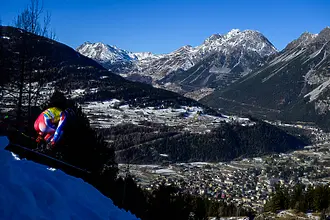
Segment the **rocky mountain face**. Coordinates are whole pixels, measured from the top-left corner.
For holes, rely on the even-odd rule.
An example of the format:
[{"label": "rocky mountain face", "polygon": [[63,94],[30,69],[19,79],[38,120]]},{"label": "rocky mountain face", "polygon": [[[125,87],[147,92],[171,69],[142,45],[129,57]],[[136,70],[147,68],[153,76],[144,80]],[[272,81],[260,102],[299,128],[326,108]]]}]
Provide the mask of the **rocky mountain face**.
[{"label": "rocky mountain face", "polygon": [[95,60],[108,69],[129,79],[139,81],[150,83],[157,87],[163,88],[184,94],[189,93],[190,95],[197,93],[196,96],[203,97],[198,91],[202,89],[211,91],[213,89],[226,87],[236,80],[263,65],[268,57],[278,53],[273,45],[259,32],[250,30],[241,31],[237,29],[234,29],[225,35],[215,34],[206,39],[201,45],[194,47],[187,45],[182,47],[175,51],[168,54],[156,55],[149,53],[145,56],[138,55],[141,53],[132,53],[119,49],[113,50],[114,47],[100,43],[86,43],[77,48],[78,52]]},{"label": "rocky mountain face", "polygon": [[266,57],[276,53],[275,49],[269,41],[264,36],[257,32],[248,30],[242,32],[238,30],[233,30],[225,35],[213,35],[209,38],[200,46],[194,49],[194,53],[197,58],[195,64],[190,68],[186,70],[183,69],[179,72],[170,74],[162,82],[175,82],[179,84],[183,87],[192,87],[199,88],[206,87],[217,88],[229,85],[234,81],[242,76],[249,73],[253,69],[257,68],[263,64]]},{"label": "rocky mountain face", "polygon": [[221,108],[228,111],[249,113],[264,117],[271,117],[276,119],[314,121],[324,124],[329,122],[330,86],[330,28],[327,27],[317,34],[304,33],[297,39],[288,44],[287,47],[260,69],[252,72],[225,89],[216,91],[202,100],[202,102],[214,107]]}]

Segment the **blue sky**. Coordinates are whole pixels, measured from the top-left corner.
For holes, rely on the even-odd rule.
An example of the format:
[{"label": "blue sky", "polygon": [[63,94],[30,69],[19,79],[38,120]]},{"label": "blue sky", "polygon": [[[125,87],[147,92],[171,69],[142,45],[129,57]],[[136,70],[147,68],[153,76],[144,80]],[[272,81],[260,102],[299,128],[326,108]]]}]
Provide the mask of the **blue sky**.
[{"label": "blue sky", "polygon": [[[102,42],[135,52],[148,51],[155,53],[167,53],[187,44],[194,46],[200,45],[208,36],[217,33],[224,34],[235,28],[242,30],[248,29],[257,30],[264,34],[274,45],[279,50],[283,49],[289,42],[298,37],[305,31],[317,33],[330,24],[330,0],[224,0],[105,0],[44,0],[44,8],[52,13],[52,26],[55,30],[59,41],[75,48],[86,41],[95,42]],[[0,16],[3,25],[11,25],[14,17],[28,4],[30,0],[15,0],[13,1],[2,1],[0,9]]]}]

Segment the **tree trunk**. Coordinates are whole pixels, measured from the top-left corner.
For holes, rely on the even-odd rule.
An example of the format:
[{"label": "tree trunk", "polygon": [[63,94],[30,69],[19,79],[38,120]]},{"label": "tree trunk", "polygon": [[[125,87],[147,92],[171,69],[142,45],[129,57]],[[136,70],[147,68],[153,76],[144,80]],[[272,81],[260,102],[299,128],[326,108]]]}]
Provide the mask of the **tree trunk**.
[{"label": "tree trunk", "polygon": [[25,68],[25,64],[26,60],[25,54],[26,40],[24,36],[23,35],[22,48],[20,51],[20,62],[21,68],[19,86],[19,93],[17,109],[17,116],[16,114],[17,126],[22,120],[22,111],[23,93],[24,82]]}]

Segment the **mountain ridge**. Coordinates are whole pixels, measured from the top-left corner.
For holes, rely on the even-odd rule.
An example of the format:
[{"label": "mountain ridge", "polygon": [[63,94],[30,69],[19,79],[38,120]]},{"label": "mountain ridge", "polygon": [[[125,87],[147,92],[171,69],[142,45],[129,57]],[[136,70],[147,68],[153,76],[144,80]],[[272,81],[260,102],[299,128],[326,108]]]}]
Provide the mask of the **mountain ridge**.
[{"label": "mountain ridge", "polygon": [[[279,55],[270,60],[261,68],[244,77],[225,89],[217,91],[201,100],[204,104],[225,109],[231,112],[241,112],[257,115],[264,118],[269,117],[273,119],[277,119],[293,121],[297,120],[308,121],[318,121],[318,123],[328,123],[329,101],[327,97],[329,96],[330,62],[330,27],[322,29],[318,35],[303,34],[297,39],[290,42],[286,48],[279,53]],[[271,108],[282,113],[276,114],[267,111],[261,111],[260,108]]]},{"label": "mountain ridge", "polygon": [[[214,34],[207,38],[201,45],[194,47],[187,45],[183,46],[172,52],[167,54],[156,55],[150,54],[149,59],[139,60],[141,59],[111,60],[104,60],[100,61],[98,57],[79,48],[78,46],[77,51],[97,61],[107,68],[124,77],[130,78],[133,74],[138,82],[141,77],[145,83],[145,77],[149,77],[149,83],[153,84],[154,86],[174,91],[183,94],[208,87],[214,88],[223,84],[230,84],[232,80],[238,78],[242,75],[247,74],[254,68],[259,66],[264,62],[264,58],[272,55],[278,53],[277,49],[273,46],[269,40],[258,31],[233,29],[225,35]],[[194,81],[184,82],[184,76],[198,78]],[[220,63],[220,67],[216,66],[213,61],[207,61],[203,66],[203,60],[216,60],[215,62]],[[219,79],[227,82],[216,85]],[[197,65],[202,65],[194,70],[193,69]],[[129,55],[135,53],[125,51]],[[167,88],[168,82],[172,85]],[[187,87],[195,88],[197,89],[187,89]],[[207,78],[212,80],[202,80]],[[225,79],[228,75],[229,79]],[[200,83],[201,79],[204,83]]]}]

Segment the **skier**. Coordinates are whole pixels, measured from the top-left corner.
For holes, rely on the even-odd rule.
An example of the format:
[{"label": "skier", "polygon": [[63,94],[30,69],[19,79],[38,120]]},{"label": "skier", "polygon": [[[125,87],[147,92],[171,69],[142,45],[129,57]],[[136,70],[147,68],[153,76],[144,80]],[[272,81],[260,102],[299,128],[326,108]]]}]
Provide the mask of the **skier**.
[{"label": "skier", "polygon": [[47,144],[47,148],[51,147],[52,149],[57,144],[63,135],[63,130],[67,121],[69,116],[73,114],[73,112],[71,109],[67,109],[63,111],[59,108],[55,107],[52,107],[47,109],[40,114],[36,120],[34,124],[34,128],[38,134],[38,138],[35,140],[39,143],[43,140],[45,140]]}]

